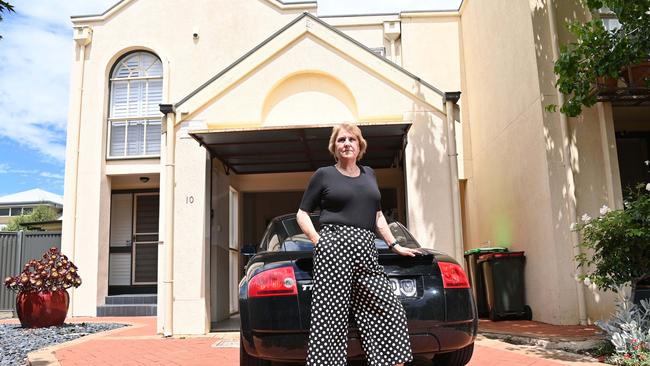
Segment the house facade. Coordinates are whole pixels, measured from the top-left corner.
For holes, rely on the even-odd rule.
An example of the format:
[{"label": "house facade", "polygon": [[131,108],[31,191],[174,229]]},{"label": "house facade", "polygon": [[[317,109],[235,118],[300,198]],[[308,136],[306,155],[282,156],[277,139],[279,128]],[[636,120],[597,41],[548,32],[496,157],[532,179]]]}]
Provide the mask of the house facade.
[{"label": "house facade", "polygon": [[560,43],[569,38],[558,19],[587,13],[577,6],[549,7],[527,3],[464,1],[459,10],[317,17],[317,2],[286,3],[276,0],[214,1],[122,0],[102,14],[73,17],[74,44],[66,170],[62,250],[79,265],[85,284],[71,293],[71,316],[95,316],[108,297],[123,294],[157,294],[158,331],[167,334],[202,334],[237,311],[237,285],[241,275],[240,246],[256,243],[269,220],[279,214],[295,212],[309,177],[317,167],[333,163],[326,149],[330,126],[345,121],[358,121],[370,143],[365,163],[376,168],[385,213],[406,224],[423,246],[440,249],[462,261],[463,250],[487,244],[527,251],[526,294],[537,320],[561,325],[600,319],[612,309],[612,299],[575,282],[576,236],[568,228],[581,212],[597,213],[599,206],[622,207],[617,128],[643,129],[644,106],[624,106],[605,100],[576,120],[545,112],[544,106],[560,99],[553,85],[552,61]]}]

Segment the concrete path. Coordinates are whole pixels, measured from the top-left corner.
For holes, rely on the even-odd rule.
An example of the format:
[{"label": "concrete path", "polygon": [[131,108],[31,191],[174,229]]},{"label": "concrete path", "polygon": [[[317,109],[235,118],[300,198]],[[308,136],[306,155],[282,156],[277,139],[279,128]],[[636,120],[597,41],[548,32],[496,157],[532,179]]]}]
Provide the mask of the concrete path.
[{"label": "concrete path", "polygon": [[[68,322],[77,322],[84,321],[129,323],[131,327],[113,330],[80,338],[76,340],[30,353],[29,358],[31,364],[40,366],[115,365],[124,366],[141,365],[202,365],[235,366],[239,365],[239,333],[211,333],[205,336],[174,337],[166,339],[156,334],[155,317],[136,317],[122,318],[70,318]],[[516,366],[603,365],[594,359],[557,350],[551,350],[533,346],[521,346],[479,336],[477,340],[474,356],[468,366]],[[413,366],[425,366],[426,362],[418,362]],[[553,331],[558,332],[558,328],[554,326]]]}]

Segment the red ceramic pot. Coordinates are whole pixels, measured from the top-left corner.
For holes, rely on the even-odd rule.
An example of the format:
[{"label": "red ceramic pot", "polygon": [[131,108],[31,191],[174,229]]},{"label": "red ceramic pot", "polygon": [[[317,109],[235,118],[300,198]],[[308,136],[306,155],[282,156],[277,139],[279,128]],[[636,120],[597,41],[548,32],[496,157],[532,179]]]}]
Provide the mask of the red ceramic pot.
[{"label": "red ceramic pot", "polygon": [[62,325],[66,317],[69,303],[69,296],[66,289],[50,292],[19,292],[16,299],[16,310],[21,324],[23,328],[36,328]]}]

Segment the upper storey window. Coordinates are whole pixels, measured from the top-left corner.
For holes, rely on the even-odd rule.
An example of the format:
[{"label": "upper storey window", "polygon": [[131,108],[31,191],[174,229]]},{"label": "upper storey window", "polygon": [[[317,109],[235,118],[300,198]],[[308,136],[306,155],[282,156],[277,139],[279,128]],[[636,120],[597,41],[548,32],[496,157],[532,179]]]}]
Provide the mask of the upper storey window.
[{"label": "upper storey window", "polygon": [[112,158],[127,157],[142,157],[159,156],[161,143],[161,114],[159,110],[159,105],[162,101],[162,65],[160,59],[148,52],[135,52],[127,55],[118,61],[111,74],[110,85],[109,138],[108,156]]}]

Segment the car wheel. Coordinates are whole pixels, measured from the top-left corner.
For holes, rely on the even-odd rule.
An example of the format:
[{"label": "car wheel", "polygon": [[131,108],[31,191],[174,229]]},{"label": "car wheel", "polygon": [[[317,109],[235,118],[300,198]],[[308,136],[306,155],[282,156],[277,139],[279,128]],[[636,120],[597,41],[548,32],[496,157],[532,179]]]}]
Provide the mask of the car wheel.
[{"label": "car wheel", "polygon": [[263,360],[249,355],[245,350],[243,344],[243,342],[240,338],[240,366],[269,366],[271,365],[270,361]]},{"label": "car wheel", "polygon": [[435,356],[433,362],[434,366],[464,366],[470,361],[473,354],[474,347],[474,343],[471,344],[461,349],[452,352],[440,354]]}]

